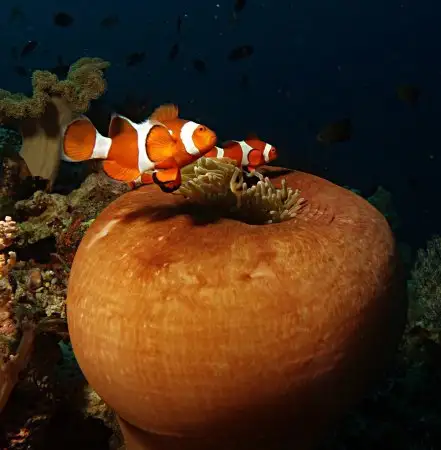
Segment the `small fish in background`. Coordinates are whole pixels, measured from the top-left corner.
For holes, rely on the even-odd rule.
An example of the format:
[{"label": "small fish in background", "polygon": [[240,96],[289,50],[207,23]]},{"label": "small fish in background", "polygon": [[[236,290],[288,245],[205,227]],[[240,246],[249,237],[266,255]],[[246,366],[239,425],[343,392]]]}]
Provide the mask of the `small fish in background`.
[{"label": "small fish in background", "polygon": [[30,40],[23,46],[21,51],[20,53],[20,57],[24,57],[28,55],[34,51],[38,46],[39,45],[38,41],[32,40]]},{"label": "small fish in background", "polygon": [[178,56],[179,52],[179,43],[175,43],[171,48],[169,54],[169,60],[173,61]]},{"label": "small fish in background", "polygon": [[79,116],[66,127],[63,134],[62,159],[68,162],[78,162],[96,159],[103,160],[102,167],[104,172],[113,179],[131,184],[145,173],[151,173],[151,180],[165,192],[172,192],[180,187],[181,181],[180,168],[172,155],[176,153],[177,142],[171,135],[166,126],[153,119],[149,118],[141,123],[136,123],[121,115],[115,113],[111,119],[107,138],[100,134],[87,116]]},{"label": "small fish in background", "polygon": [[228,56],[228,60],[232,61],[236,61],[250,57],[254,52],[254,47],[250,45],[241,45],[231,50]]},{"label": "small fish in background", "polygon": [[397,87],[396,92],[397,98],[404,103],[408,104],[409,106],[414,107],[418,104],[421,94],[420,88],[414,85],[410,84],[402,84]]},{"label": "small fish in background", "polygon": [[28,71],[24,66],[20,65],[17,65],[13,67],[14,72],[18,75],[22,77],[27,77],[29,76],[29,72]]},{"label": "small fish in background", "polygon": [[21,7],[17,6],[15,6],[11,8],[8,21],[10,24],[18,22],[23,22],[26,18],[26,16]]},{"label": "small fish in background", "polygon": [[275,160],[278,156],[276,148],[270,144],[259,139],[256,135],[250,134],[245,140],[239,141],[232,140],[222,144],[220,147],[215,147],[209,152],[204,155],[207,157],[216,158],[220,158],[224,157],[229,158],[235,161],[238,167],[241,167],[251,172],[261,166],[269,163]]},{"label": "small fish in background", "polygon": [[145,52],[134,52],[127,55],[126,60],[126,66],[128,67],[132,67],[137,65],[141,63],[145,60],[145,56],[146,56]]},{"label": "small fish in background", "polygon": [[182,19],[180,15],[179,15],[177,19],[176,25],[177,33],[179,34],[181,33],[182,25]]},{"label": "small fish in background", "polygon": [[199,59],[194,59],[192,63],[195,70],[199,72],[200,73],[206,73],[207,69],[206,64],[203,60]]},{"label": "small fish in background", "polygon": [[235,0],[235,1],[233,9],[233,19],[236,20],[237,20],[239,12],[240,13],[245,8],[246,4],[246,0]]},{"label": "small fish in background", "polygon": [[110,15],[102,19],[100,23],[100,27],[106,29],[110,29],[116,27],[120,23],[118,15],[114,14],[112,15]]},{"label": "small fish in background", "polygon": [[57,55],[57,65],[50,69],[50,72],[56,74],[59,79],[63,79],[66,78],[70,68],[70,64],[65,64],[61,55]]},{"label": "small fish in background", "polygon": [[319,132],[316,137],[317,141],[323,144],[327,144],[327,145],[346,141],[350,140],[352,137],[353,128],[351,119],[345,118],[340,120],[332,122],[323,127]]},{"label": "small fish in background", "polygon": [[73,24],[74,20],[74,19],[70,14],[63,12],[59,12],[53,15],[53,22],[56,26],[63,27],[69,27]]}]

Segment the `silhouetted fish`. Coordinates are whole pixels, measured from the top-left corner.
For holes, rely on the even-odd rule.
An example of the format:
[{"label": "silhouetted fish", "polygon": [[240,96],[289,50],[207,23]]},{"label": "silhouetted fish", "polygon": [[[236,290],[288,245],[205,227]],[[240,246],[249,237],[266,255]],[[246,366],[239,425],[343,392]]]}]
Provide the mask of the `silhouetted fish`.
[{"label": "silhouetted fish", "polygon": [[69,14],[64,12],[59,12],[54,15],[53,20],[54,24],[61,27],[68,27],[72,25],[74,21],[73,17]]},{"label": "silhouetted fish", "polygon": [[235,48],[229,53],[228,58],[231,61],[237,61],[246,58],[250,56],[254,53],[254,49],[253,46],[249,45],[243,45]]},{"label": "silhouetted fish", "polygon": [[172,47],[169,53],[169,58],[170,60],[174,60],[177,56],[179,53],[179,44],[177,43],[175,43]]},{"label": "silhouetted fish", "polygon": [[196,70],[201,73],[205,73],[207,69],[206,67],[206,63],[203,60],[199,59],[194,59],[193,62],[193,66],[195,69]]},{"label": "silhouetted fish", "polygon": [[103,28],[108,28],[106,29],[112,28],[118,25],[119,23],[119,18],[115,13],[114,15],[110,15],[101,20],[100,25]]},{"label": "silhouetted fish", "polygon": [[145,52],[132,52],[134,53],[130,53],[126,58],[126,66],[128,66],[128,67],[137,65],[144,61],[146,54],[145,56]]},{"label": "silhouetted fish", "polygon": [[30,40],[24,45],[20,53],[20,57],[22,57],[26,56],[31,53],[36,49],[39,44],[38,41],[32,40]]}]

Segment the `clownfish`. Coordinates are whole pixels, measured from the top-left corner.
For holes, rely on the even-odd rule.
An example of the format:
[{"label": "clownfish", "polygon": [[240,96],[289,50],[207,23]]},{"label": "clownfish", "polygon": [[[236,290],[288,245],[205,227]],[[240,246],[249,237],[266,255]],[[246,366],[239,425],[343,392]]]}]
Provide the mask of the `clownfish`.
[{"label": "clownfish", "polygon": [[249,171],[253,171],[258,167],[268,163],[276,159],[278,155],[275,147],[259,139],[255,136],[251,136],[246,139],[241,141],[229,141],[224,143],[222,147],[215,147],[204,155],[207,157],[216,158],[229,158],[236,161],[238,167],[242,167]]},{"label": "clownfish", "polygon": [[[167,104],[159,107],[151,114],[150,119],[155,120],[167,127],[171,137],[176,141],[176,145],[171,156],[177,163],[180,168],[192,163],[203,156],[215,146],[217,139],[216,133],[204,125],[188,120],[179,118],[178,106],[171,104]],[[152,174],[148,173],[143,173],[130,185],[134,187],[141,184],[150,184],[154,182]]]},{"label": "clownfish", "polygon": [[62,159],[71,162],[78,162],[93,159],[103,159],[102,169],[111,178],[131,184],[145,173],[149,173],[149,178],[165,192],[172,192],[179,188],[181,181],[180,165],[172,156],[177,153],[178,142],[170,133],[167,127],[158,121],[150,117],[142,123],[135,123],[123,116],[114,113],[111,119],[109,127],[108,137],[102,136],[87,117],[81,116],[72,121],[64,130],[62,148]]}]

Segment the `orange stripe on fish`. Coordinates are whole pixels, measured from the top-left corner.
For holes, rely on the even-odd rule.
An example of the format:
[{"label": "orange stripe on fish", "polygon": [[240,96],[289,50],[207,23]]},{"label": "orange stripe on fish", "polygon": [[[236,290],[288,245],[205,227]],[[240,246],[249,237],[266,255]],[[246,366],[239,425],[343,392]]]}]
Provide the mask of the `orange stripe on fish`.
[{"label": "orange stripe on fish", "polygon": [[234,160],[238,167],[242,167],[251,171],[262,165],[269,163],[277,158],[277,151],[274,146],[263,141],[254,136],[253,136],[242,141],[229,141],[224,143],[222,147],[215,147],[210,151],[206,153],[205,157],[220,158],[225,157]]},{"label": "orange stripe on fish", "polygon": [[91,159],[103,159],[103,169],[107,175],[116,180],[132,183],[147,172],[164,172],[164,175],[152,179],[162,190],[169,192],[178,188],[181,181],[179,169],[180,167],[173,156],[176,152],[177,141],[171,135],[167,127],[156,120],[149,118],[144,122],[137,124],[122,116],[116,114],[111,117],[109,128],[109,137],[102,136],[87,117],[81,116],[70,123],[64,130],[62,159],[71,162],[85,161]]},{"label": "orange stripe on fish", "polygon": [[215,146],[217,139],[215,132],[203,125],[189,120],[180,119],[179,116],[178,106],[171,104],[167,104],[159,107],[151,114],[151,119],[159,121],[167,127],[172,135],[177,141],[176,151],[173,155],[179,166],[183,167],[194,162]]}]

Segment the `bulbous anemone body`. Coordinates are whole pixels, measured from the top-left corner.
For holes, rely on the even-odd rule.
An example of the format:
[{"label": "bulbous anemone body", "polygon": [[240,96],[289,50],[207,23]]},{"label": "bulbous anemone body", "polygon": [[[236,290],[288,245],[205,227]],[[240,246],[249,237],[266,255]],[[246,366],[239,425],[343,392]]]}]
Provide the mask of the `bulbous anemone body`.
[{"label": "bulbous anemone body", "polygon": [[293,435],[297,449],[308,449],[315,445],[327,426],[363,394],[368,383],[381,372],[396,347],[405,321],[406,303],[393,236],[383,216],[362,198],[323,179],[302,172],[292,172],[284,176],[291,187],[300,189],[307,203],[294,219],[267,225],[252,225],[225,218],[215,219],[202,208],[192,206],[180,196],[168,195],[150,186],[125,194],[105,209],[89,229],[81,244],[72,267],[67,304],[70,334],[77,359],[89,382],[120,416],[129,449],[253,449],[282,448],[282,436]]}]

